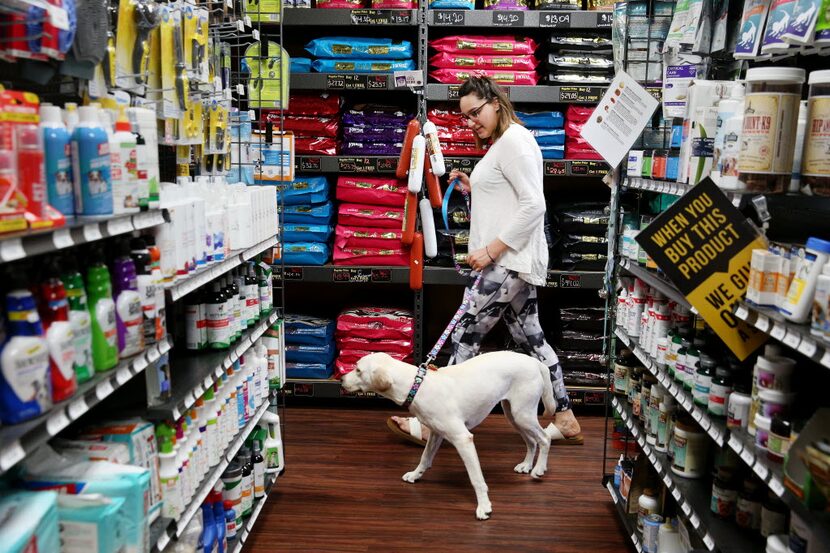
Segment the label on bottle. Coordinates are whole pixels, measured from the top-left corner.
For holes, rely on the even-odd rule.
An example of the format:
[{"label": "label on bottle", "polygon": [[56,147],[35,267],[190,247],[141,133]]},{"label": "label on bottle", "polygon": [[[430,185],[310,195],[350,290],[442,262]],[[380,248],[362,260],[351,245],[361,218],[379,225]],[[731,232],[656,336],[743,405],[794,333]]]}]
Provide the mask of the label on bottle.
[{"label": "label on bottle", "polygon": [[47,129],[45,132],[44,149],[46,169],[47,189],[47,194],[50,205],[65,215],[72,216],[75,211],[73,192],[73,187],[71,157],[71,148],[68,135],[64,129]]},{"label": "label on bottle", "polygon": [[[74,366],[75,353],[74,346],[74,335],[72,331],[71,323],[63,321],[56,321],[51,324],[46,334],[46,338],[50,354],[50,358],[59,371],[62,378],[67,381],[75,379]],[[57,391],[53,389],[53,393]]]},{"label": "label on bottle", "polygon": [[259,317],[259,293],[257,285],[249,285],[247,294],[246,295],[246,314],[248,327],[249,326],[253,325]]},{"label": "label on bottle", "polygon": [[[15,395],[14,400],[21,403],[36,401],[40,411],[23,413],[16,412],[9,418],[13,420],[15,416],[20,416],[22,420],[40,414],[51,406],[52,402],[49,383],[49,351],[45,341],[39,337],[12,337],[3,349],[1,367],[5,381]],[[4,404],[1,408],[5,417],[7,409]],[[7,403],[14,405],[13,401]]]},{"label": "label on bottle", "polygon": [[180,480],[178,474],[170,477],[160,477],[161,490],[163,501],[162,508],[163,506],[162,514],[163,518],[178,519],[181,514],[181,500],[182,493]]},{"label": "label on bottle", "polygon": [[75,352],[74,363],[74,369],[79,382],[83,382],[91,376],[93,364],[92,357],[92,345],[91,322],[90,313],[86,310],[71,310],[69,313],[69,320],[72,327],[74,338],[73,343]]},{"label": "label on bottle", "polygon": [[253,504],[254,480],[253,471],[248,475],[242,477],[241,504],[242,512],[243,516],[247,516],[251,513]]},{"label": "label on bottle", "polygon": [[254,494],[255,498],[262,498],[265,494],[265,462],[263,461],[253,463],[254,469]]},{"label": "label on bottle", "polygon": [[79,140],[72,140],[72,148],[75,195],[75,210],[77,215],[82,216],[108,215],[113,213],[112,183],[110,170],[111,166],[109,147],[104,131],[97,132],[87,128],[75,130],[80,134]]},{"label": "label on bottle", "polygon": [[194,350],[203,349],[206,345],[201,338],[205,334],[207,323],[204,314],[204,308],[203,304],[196,304],[194,305],[187,305],[185,308],[186,349]]},{"label": "label on bottle", "polygon": [[144,349],[144,338],[143,315],[140,295],[137,291],[124,290],[119,295],[116,301],[116,310],[119,326],[119,349],[122,356],[126,357],[137,354]]},{"label": "label on bottle", "polygon": [[830,149],[830,96],[814,96],[809,99],[809,117],[807,124],[802,161],[801,173],[805,176],[820,177],[830,177],[830,157],[828,153]]},{"label": "label on bottle", "polygon": [[712,383],[710,389],[708,401],[708,411],[713,415],[723,417],[726,415],[726,407],[727,399],[731,391],[731,387],[722,384]]},{"label": "label on bottle", "polygon": [[138,210],[139,204],[136,142],[120,142],[113,145],[111,149],[111,165],[113,189],[113,201],[114,213],[134,212]]},{"label": "label on bottle", "polygon": [[698,372],[695,376],[695,380],[693,390],[693,398],[695,403],[699,405],[708,406],[710,388],[712,379],[711,376],[702,374]]},{"label": "label on bottle", "polygon": [[748,498],[738,497],[735,514],[735,520],[737,525],[742,528],[756,530],[760,528],[761,508],[761,502]]},{"label": "label on bottle", "polygon": [[151,275],[137,275],[137,283],[138,293],[141,299],[141,303],[143,316],[143,329],[146,346],[156,343],[156,298],[157,294],[154,281]]},{"label": "label on bottle", "polygon": [[271,288],[270,284],[266,281],[261,281],[259,285],[259,292],[260,310],[263,312],[267,312],[272,309]]},{"label": "label on bottle", "polygon": [[118,345],[116,320],[115,303],[111,298],[102,298],[95,304],[95,317],[108,347],[115,349]]},{"label": "label on bottle", "polygon": [[738,162],[740,173],[781,174],[791,175],[792,170],[796,129],[800,95],[785,93],[764,93],[747,94],[746,98],[741,139],[741,149]]},{"label": "label on bottle", "polygon": [[205,312],[208,343],[211,348],[227,348],[230,344],[230,323],[226,308],[226,304],[224,303],[210,303],[205,305]]}]

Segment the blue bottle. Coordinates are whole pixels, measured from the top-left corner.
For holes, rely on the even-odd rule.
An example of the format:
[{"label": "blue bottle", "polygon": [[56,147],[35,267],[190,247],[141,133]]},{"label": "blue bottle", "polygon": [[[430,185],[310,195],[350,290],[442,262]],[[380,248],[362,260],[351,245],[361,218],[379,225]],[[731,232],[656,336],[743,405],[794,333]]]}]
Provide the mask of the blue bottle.
[{"label": "blue bottle", "polygon": [[225,510],[221,495],[219,493],[217,498],[213,501],[212,505],[217,538],[218,553],[225,553],[227,544],[226,537]]},{"label": "blue bottle", "polygon": [[201,506],[203,518],[203,527],[201,545],[200,551],[204,553],[214,553],[216,544],[216,529],[213,514],[213,509],[211,503],[205,503]]},{"label": "blue bottle", "polygon": [[40,109],[41,127],[43,134],[48,203],[67,217],[72,217],[75,213],[73,186],[73,171],[71,157],[70,135],[63,122],[60,108],[56,106],[42,106]]},{"label": "blue bottle", "polygon": [[113,214],[113,199],[111,173],[111,162],[107,132],[100,123],[98,114],[101,108],[90,106],[81,106],[79,110],[80,120],[74,131],[71,141],[75,197],[75,211],[78,216],[104,216]]}]

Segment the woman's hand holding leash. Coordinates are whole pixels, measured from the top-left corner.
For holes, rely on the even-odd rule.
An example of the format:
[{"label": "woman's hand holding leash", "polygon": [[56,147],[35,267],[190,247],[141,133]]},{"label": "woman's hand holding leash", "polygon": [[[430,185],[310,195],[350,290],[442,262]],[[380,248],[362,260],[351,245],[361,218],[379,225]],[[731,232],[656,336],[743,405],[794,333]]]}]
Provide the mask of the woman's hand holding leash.
[{"label": "woman's hand holding leash", "polygon": [[453,169],[449,175],[449,182],[452,183],[452,181],[457,180],[465,192],[469,193],[471,190],[471,186],[469,176],[465,173],[457,169]]}]

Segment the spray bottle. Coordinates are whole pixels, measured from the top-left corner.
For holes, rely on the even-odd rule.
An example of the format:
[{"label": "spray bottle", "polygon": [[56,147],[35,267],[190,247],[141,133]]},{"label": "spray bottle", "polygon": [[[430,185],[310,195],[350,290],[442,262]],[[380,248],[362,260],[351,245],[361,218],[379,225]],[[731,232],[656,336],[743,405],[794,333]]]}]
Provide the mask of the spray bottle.
[{"label": "spray bottle", "polygon": [[93,106],[83,106],[78,109],[80,119],[72,135],[71,143],[75,205],[75,213],[79,216],[106,216],[113,214],[113,201],[109,144],[106,130],[100,123],[99,112],[101,108]]},{"label": "spray bottle", "polygon": [[278,415],[267,410],[258,424],[266,430],[266,437],[264,443],[264,455],[266,468],[266,472],[271,473],[276,473],[281,472],[284,466],[283,446],[281,437],[280,420]]},{"label": "spray bottle", "polygon": [[40,125],[43,136],[46,173],[47,197],[50,205],[66,216],[74,216],[75,210],[73,191],[70,135],[63,122],[60,108],[56,106],[41,106],[40,111],[41,125]]},{"label": "spray bottle", "polygon": [[137,167],[137,143],[136,138],[131,131],[131,125],[125,116],[122,108],[115,126],[115,131],[109,139],[109,145],[111,157],[111,166],[113,201],[113,214],[135,213],[139,211]]},{"label": "spray bottle", "polygon": [[112,298],[112,290],[109,271],[103,261],[103,256],[100,250],[96,249],[93,253],[90,265],[87,274],[87,291],[89,299],[89,310],[92,322],[92,351],[94,367],[97,372],[102,372],[113,368],[118,362],[119,355],[116,319],[115,304]]},{"label": "spray bottle", "polygon": [[145,345],[141,297],[138,291],[138,284],[135,264],[129,255],[129,247],[126,240],[120,240],[117,246],[118,256],[113,263],[113,282],[119,352],[121,357],[129,357],[137,354],[144,350]]},{"label": "spray bottle", "polygon": [[175,436],[177,432],[167,424],[159,424],[156,429],[156,434],[159,446],[159,474],[163,503],[162,517],[176,520],[181,516],[183,509],[183,502],[181,480],[178,464],[178,459]]},{"label": "spray bottle", "polygon": [[74,362],[74,369],[78,384],[83,383],[92,377],[94,370],[92,355],[92,339],[91,318],[82,276],[78,271],[73,258],[66,256],[61,263],[64,268],[64,273],[61,277],[66,294],[69,310],[69,321],[72,326],[75,353]]},{"label": "spray bottle", "polygon": [[59,271],[54,262],[47,266],[45,278],[38,288],[39,309],[50,354],[50,365],[52,389],[52,398],[54,402],[59,402],[67,399],[73,395],[77,389],[77,382],[74,367],[74,338],[69,320],[69,307],[64,286],[58,276]]}]

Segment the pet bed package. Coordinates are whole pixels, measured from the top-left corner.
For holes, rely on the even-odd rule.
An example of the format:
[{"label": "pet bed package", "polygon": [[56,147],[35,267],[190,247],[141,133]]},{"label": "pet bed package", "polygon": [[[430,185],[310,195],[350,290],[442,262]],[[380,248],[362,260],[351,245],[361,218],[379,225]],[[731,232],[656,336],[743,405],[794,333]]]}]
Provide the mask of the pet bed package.
[{"label": "pet bed package", "polygon": [[452,9],[471,10],[475,9],[475,0],[429,0],[428,5],[429,9]]},{"label": "pet bed package", "polygon": [[376,206],[361,204],[356,204],[344,203],[339,206],[338,215],[338,223],[343,225],[359,227],[387,228],[391,229],[400,230],[403,224],[404,209],[386,206]]},{"label": "pet bed package", "polygon": [[299,57],[295,58],[291,58],[290,63],[290,73],[306,73],[311,72],[312,68],[312,60],[309,58],[302,58]]},{"label": "pet bed package", "polygon": [[544,112],[536,112],[532,113],[526,112],[517,112],[516,114],[528,129],[562,129],[564,126],[564,118],[562,113],[557,111],[548,111]]},{"label": "pet bed package", "polygon": [[305,241],[316,242],[326,242],[334,229],[328,225],[309,225],[289,223],[283,225],[283,242],[301,242]]},{"label": "pet bed package", "polygon": [[313,265],[318,266],[323,265],[328,261],[330,254],[328,244],[319,242],[284,242],[282,249],[282,258],[285,265]]},{"label": "pet bed package", "polygon": [[440,83],[447,84],[461,84],[472,76],[485,76],[489,77],[499,84],[508,85],[534,85],[538,83],[539,77],[535,71],[510,71],[483,69],[458,69],[444,68],[430,71],[429,76]]},{"label": "pet bed package", "polygon": [[320,176],[297,176],[294,180],[276,185],[278,198],[285,205],[297,205],[321,203],[328,200],[329,192],[329,186],[326,177]]},{"label": "pet bed package", "polygon": [[[283,126],[284,130],[294,132],[295,136],[316,137],[325,137],[336,138],[339,130],[339,119],[335,118],[327,117],[295,116],[285,116],[283,120]],[[266,116],[269,121],[274,113],[272,112]]]},{"label": "pet bed package", "polygon": [[333,256],[333,261],[335,265],[357,266],[409,266],[409,260],[410,256],[409,251],[401,248],[399,243],[398,248],[394,249],[369,248],[353,247],[343,247],[335,246]]},{"label": "pet bed package", "polygon": [[329,364],[303,363],[292,363],[286,362],[286,377],[300,379],[327,379],[331,377],[333,373],[333,367]]},{"label": "pet bed package", "polygon": [[361,59],[348,60],[350,59],[318,59],[313,61],[311,66],[314,71],[319,72],[339,72],[362,73],[387,73],[397,71],[413,70],[416,69],[413,59],[401,60]]},{"label": "pet bed package", "polygon": [[337,346],[341,351],[352,350],[392,353],[408,356],[412,354],[414,346],[412,341],[408,339],[391,339],[375,340],[354,336],[343,335],[337,338]]},{"label": "pet bed package", "polygon": [[565,144],[565,133],[564,129],[535,129],[531,128],[530,131],[539,145],[554,146],[561,146]]},{"label": "pet bed package", "polygon": [[345,310],[338,316],[336,326],[336,337],[357,337],[375,340],[387,339],[396,340],[411,340],[414,335],[414,317],[411,311],[396,308],[374,307],[359,307]]},{"label": "pet bed package", "polygon": [[353,9],[366,7],[366,0],[316,0],[316,8],[329,9]]},{"label": "pet bed package", "polygon": [[337,116],[341,108],[341,99],[339,95],[326,93],[322,94],[293,94],[290,98],[290,109],[286,110],[286,114],[291,115],[320,116]]},{"label": "pet bed package", "polygon": [[332,202],[327,202],[322,204],[312,205],[283,206],[283,221],[287,224],[328,225],[332,220],[334,209]]},{"label": "pet bed package", "polygon": [[285,333],[285,340],[287,344],[300,344],[324,346],[334,340],[335,330],[335,321],[331,319],[320,318],[307,315],[295,314],[286,314],[284,323]]},{"label": "pet bed package", "polygon": [[413,58],[413,51],[411,42],[403,40],[396,40],[388,38],[348,37],[322,37],[311,40],[304,48],[311,54],[319,58],[356,59],[368,59],[405,60]]},{"label": "pet bed package", "polygon": [[430,46],[439,52],[467,54],[471,53],[480,54],[493,54],[532,55],[537,47],[537,43],[529,37],[509,36],[489,36],[455,35],[430,41]]},{"label": "pet bed package", "polygon": [[393,178],[362,176],[348,176],[340,175],[336,187],[336,198],[343,202],[384,206],[403,207],[406,199],[407,182]]},{"label": "pet bed package", "polygon": [[284,348],[286,362],[293,363],[309,363],[326,365],[331,364],[334,360],[336,352],[334,342],[330,342],[325,345],[291,344],[286,344]]},{"label": "pet bed package", "polygon": [[440,52],[429,58],[429,63],[435,68],[482,69],[511,70],[518,71],[534,71],[538,65],[538,60],[532,55],[513,55],[509,56],[499,55],[485,55],[463,54]]},{"label": "pet bed package", "polygon": [[347,126],[343,128],[343,140],[353,142],[381,142],[402,143],[405,137],[406,127],[398,126],[378,126],[356,125],[354,126]]},{"label": "pet bed package", "polygon": [[342,225],[337,225],[335,232],[335,239],[334,243],[336,248],[361,249],[361,248],[382,249],[400,249],[402,236],[402,231],[390,229],[382,229],[350,227]]},{"label": "pet bed package", "polygon": [[60,552],[61,548],[57,502],[58,494],[52,491],[35,492],[19,491],[7,491],[0,495],[0,518],[3,522],[0,526],[0,542],[4,552],[15,553]]},{"label": "pet bed package", "polygon": [[302,154],[337,155],[337,143],[335,138],[327,137],[313,137],[295,136],[295,154]]}]

